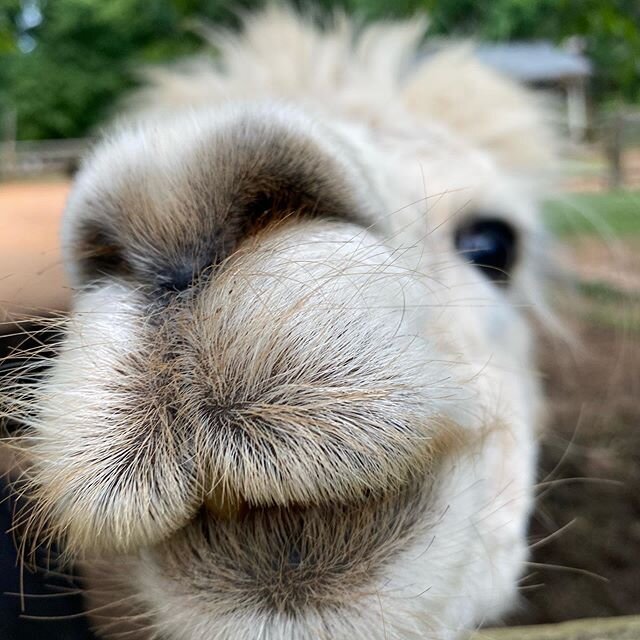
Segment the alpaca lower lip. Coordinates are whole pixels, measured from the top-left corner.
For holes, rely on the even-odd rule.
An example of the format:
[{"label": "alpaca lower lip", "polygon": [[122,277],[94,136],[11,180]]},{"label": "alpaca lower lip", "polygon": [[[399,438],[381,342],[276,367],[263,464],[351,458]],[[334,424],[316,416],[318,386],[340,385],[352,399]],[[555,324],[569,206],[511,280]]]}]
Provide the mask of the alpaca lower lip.
[{"label": "alpaca lower lip", "polygon": [[[187,537],[204,535],[215,556],[228,545],[232,556],[239,552],[242,557],[253,556],[259,561],[263,554],[270,555],[276,551],[282,568],[304,564],[309,566],[319,559],[346,562],[351,543],[363,535],[368,535],[373,553],[378,545],[385,546],[388,542],[383,533],[393,529],[398,538],[407,541],[413,537],[420,522],[425,523],[425,514],[435,510],[437,502],[435,488],[425,486],[425,481],[414,480],[397,491],[352,502],[317,505],[306,505],[293,502],[287,505],[269,506],[256,506],[244,501],[230,501],[227,496],[223,502],[208,501],[187,528]],[[171,548],[184,542],[183,534],[166,542]]]},{"label": "alpaca lower lip", "polygon": [[319,506],[292,505],[263,507],[245,505],[229,519],[203,507],[185,528],[153,549],[152,558],[159,574],[177,584],[188,584],[191,597],[206,599],[212,593],[235,609],[239,602],[251,603],[268,610],[298,612],[307,607],[341,606],[346,587],[365,592],[370,587],[372,578],[395,556],[411,546],[439,517],[437,493],[430,481],[412,481],[399,491],[350,504],[338,503]]}]

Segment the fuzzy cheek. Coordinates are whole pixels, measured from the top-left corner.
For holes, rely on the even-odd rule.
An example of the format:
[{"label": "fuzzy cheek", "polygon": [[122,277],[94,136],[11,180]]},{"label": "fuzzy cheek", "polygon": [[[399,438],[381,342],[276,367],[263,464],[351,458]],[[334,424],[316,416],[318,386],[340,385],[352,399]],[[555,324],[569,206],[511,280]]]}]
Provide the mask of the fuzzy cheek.
[{"label": "fuzzy cheek", "polygon": [[40,408],[33,419],[31,445],[29,449],[31,494],[34,500],[36,519],[55,538],[62,538],[71,552],[118,550],[125,551],[164,537],[184,524],[196,509],[195,487],[181,433],[152,388],[148,389],[147,403],[133,402],[129,387],[141,376],[149,363],[138,359],[134,348],[144,331],[135,300],[119,287],[107,287],[82,297],[69,324],[67,337],[55,366],[37,392],[36,404]]}]

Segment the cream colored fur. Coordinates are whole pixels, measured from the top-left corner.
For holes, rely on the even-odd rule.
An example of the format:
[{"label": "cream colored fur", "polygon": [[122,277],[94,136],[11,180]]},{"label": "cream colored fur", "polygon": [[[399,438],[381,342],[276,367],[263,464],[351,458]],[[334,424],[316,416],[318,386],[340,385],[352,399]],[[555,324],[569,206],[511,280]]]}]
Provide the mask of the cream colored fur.
[{"label": "cream colored fur", "polygon": [[[526,309],[542,310],[542,235],[537,216],[540,181],[553,156],[551,138],[530,95],[478,65],[463,48],[416,62],[416,48],[425,24],[421,21],[356,28],[344,18],[325,31],[282,9],[272,8],[248,20],[243,34],[210,33],[220,56],[150,73],[151,85],[137,97],[137,113],[100,144],[80,174],[66,212],[62,237],[77,295],[59,357],[36,391],[22,390],[13,409],[28,425],[23,440],[29,464],[23,487],[35,505],[28,518],[32,531],[62,542],[69,555],[83,559],[92,580],[95,619],[103,633],[129,630],[133,637],[177,640],[454,639],[486,621],[494,621],[514,604],[526,554],[526,528],[535,477],[535,433],[542,419],[542,403]],[[488,212],[509,222],[519,233],[519,258],[507,287],[493,284],[455,252],[453,232],[465,220]],[[165,269],[194,267],[194,286],[179,292],[163,289]]]}]

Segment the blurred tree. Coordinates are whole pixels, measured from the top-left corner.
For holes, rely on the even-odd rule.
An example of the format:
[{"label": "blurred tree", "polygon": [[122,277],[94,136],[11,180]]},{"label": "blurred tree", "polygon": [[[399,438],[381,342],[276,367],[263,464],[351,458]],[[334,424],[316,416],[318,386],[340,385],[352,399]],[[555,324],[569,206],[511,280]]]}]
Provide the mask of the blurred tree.
[{"label": "blurred tree", "polygon": [[19,138],[73,137],[86,134],[93,126],[107,115],[116,98],[134,82],[132,71],[135,66],[144,62],[160,60],[194,51],[197,45],[195,37],[185,34],[180,27],[181,14],[174,4],[165,0],[57,0],[30,4],[41,13],[40,19],[27,23],[23,12],[30,5],[23,0],[19,12],[6,13],[14,27],[16,45],[4,54],[1,66],[5,90],[4,100],[17,105]]},{"label": "blurred tree", "polygon": [[[0,104],[16,109],[18,116],[18,136],[24,138],[71,137],[85,135],[108,115],[118,97],[135,83],[135,69],[142,64],[167,60],[196,51],[200,45],[197,39],[185,26],[189,18],[202,17],[219,24],[235,25],[239,12],[264,4],[264,0],[0,0]],[[465,37],[470,36],[493,40],[546,39],[559,42],[572,35],[581,35],[595,68],[594,95],[600,101],[617,99],[640,100],[640,1],[631,0],[290,0],[299,7],[340,8],[359,15],[365,20],[408,16],[418,11],[428,12],[431,18],[430,33]]]},{"label": "blurred tree", "polygon": [[16,29],[16,18],[20,11],[20,6],[18,0],[4,0],[0,6],[0,53],[5,53],[13,50],[16,45],[16,40],[17,36]]}]

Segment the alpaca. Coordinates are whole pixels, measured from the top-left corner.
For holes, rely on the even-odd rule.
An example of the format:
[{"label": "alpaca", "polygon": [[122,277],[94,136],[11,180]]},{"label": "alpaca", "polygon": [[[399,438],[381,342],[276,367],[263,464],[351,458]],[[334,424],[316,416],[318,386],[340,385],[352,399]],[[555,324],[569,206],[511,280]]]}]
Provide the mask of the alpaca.
[{"label": "alpaca", "polygon": [[17,487],[30,501],[22,522],[42,545],[54,540],[83,567],[93,622],[101,635],[173,640],[454,639],[499,617],[517,602],[517,584],[527,556],[526,529],[535,480],[536,436],[544,420],[544,405],[535,363],[530,315],[548,316],[544,303],[545,237],[537,212],[555,149],[543,111],[530,94],[480,65],[467,48],[457,46],[422,59],[415,54],[426,24],[422,20],[357,27],[341,17],[325,27],[273,6],[246,20],[242,33],[209,32],[220,56],[149,71],[147,85],[85,161],[66,207],[61,239],[75,298],[56,357],[38,384],[14,389],[6,410],[26,426],[14,442],[23,460]]}]

